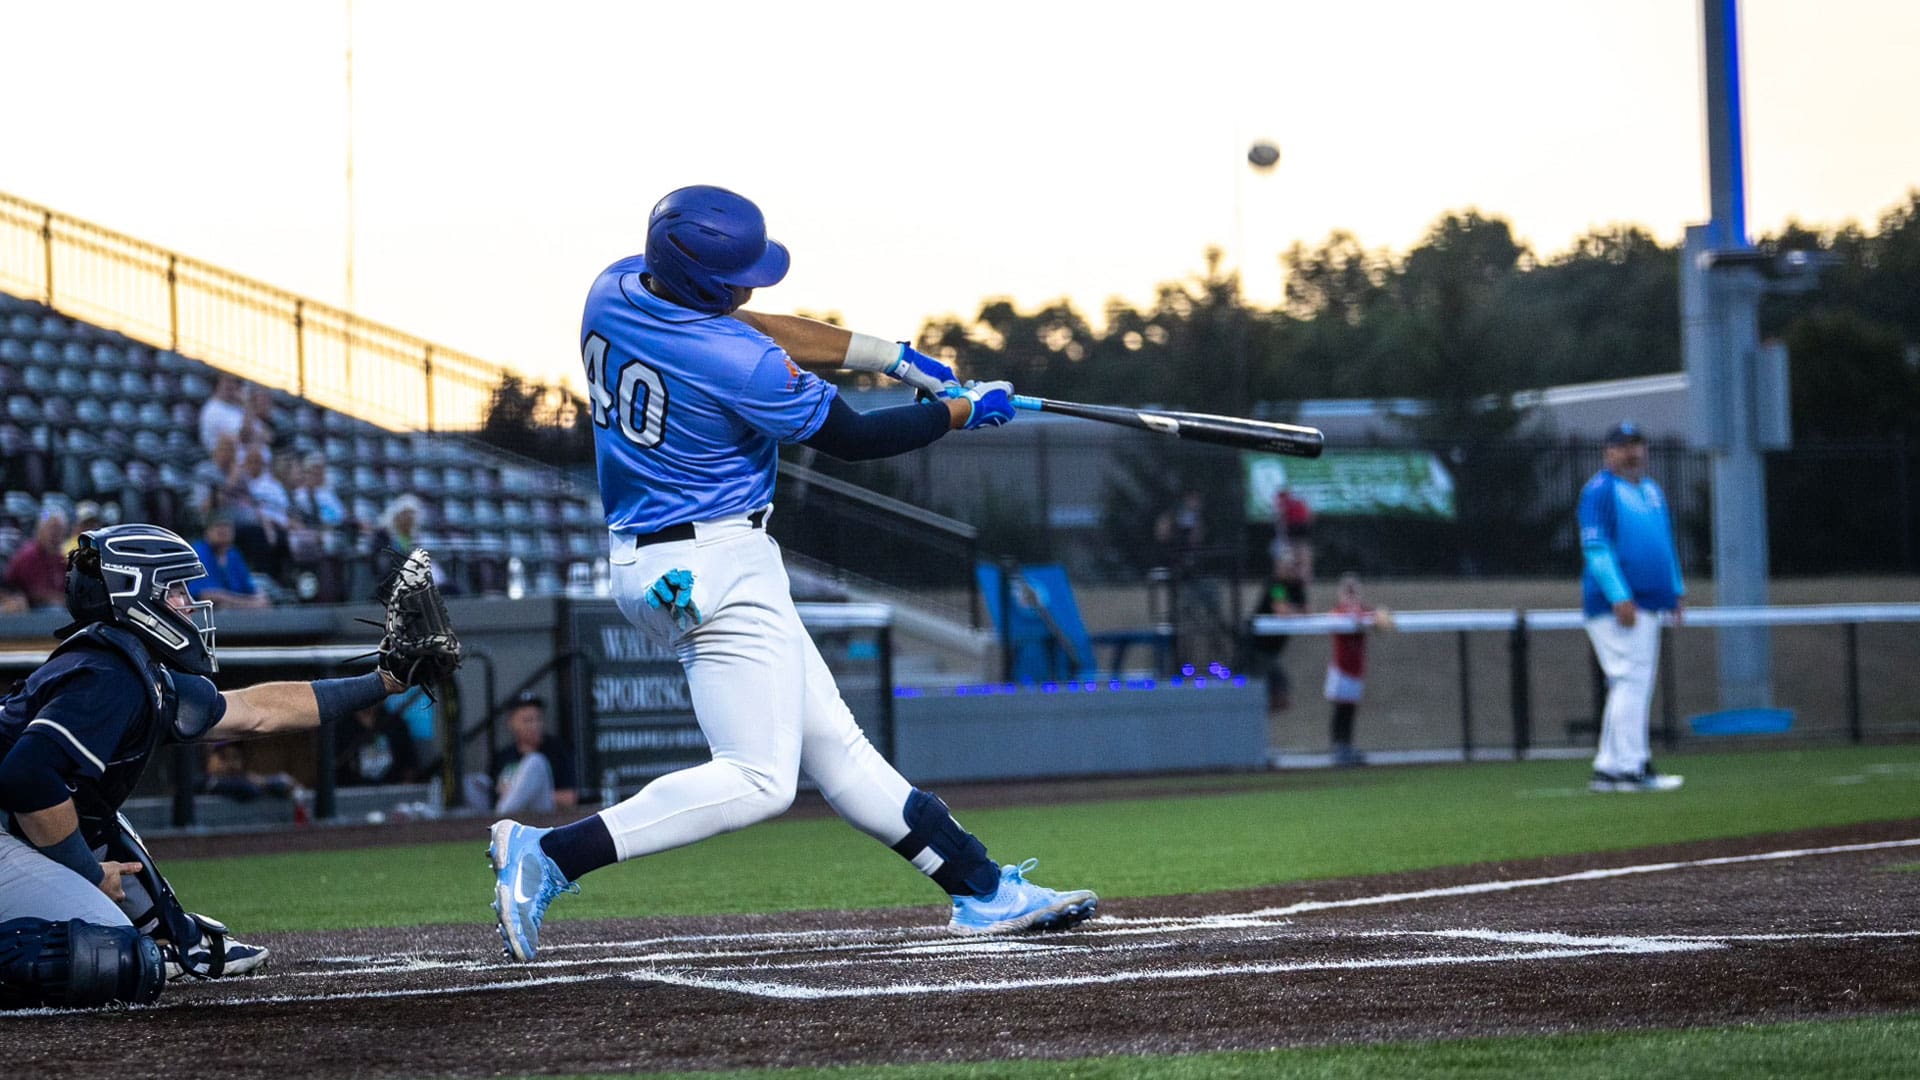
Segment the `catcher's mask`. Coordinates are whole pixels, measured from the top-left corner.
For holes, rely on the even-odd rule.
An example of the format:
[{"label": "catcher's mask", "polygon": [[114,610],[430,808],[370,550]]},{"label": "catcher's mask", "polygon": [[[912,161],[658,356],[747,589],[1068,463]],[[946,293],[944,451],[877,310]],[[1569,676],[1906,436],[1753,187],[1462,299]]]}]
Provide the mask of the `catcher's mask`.
[{"label": "catcher's mask", "polygon": [[122,524],[81,533],[69,558],[66,582],[67,605],[74,622],[56,633],[63,638],[95,622],[110,622],[142,636],[159,661],[192,674],[210,675],[218,670],[211,602],[192,600],[185,584],[208,574],[196,551],[177,534],[154,525]]}]

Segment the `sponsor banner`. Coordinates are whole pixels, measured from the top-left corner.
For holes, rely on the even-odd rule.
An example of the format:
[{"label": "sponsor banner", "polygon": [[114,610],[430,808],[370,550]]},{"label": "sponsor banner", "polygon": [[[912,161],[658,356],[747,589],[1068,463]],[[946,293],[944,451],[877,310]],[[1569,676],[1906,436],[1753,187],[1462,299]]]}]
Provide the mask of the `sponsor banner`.
[{"label": "sponsor banner", "polygon": [[1329,450],[1319,459],[1303,459],[1251,452],[1241,453],[1246,485],[1246,517],[1249,522],[1269,523],[1274,519],[1274,498],[1284,487],[1304,501],[1317,517],[1416,517],[1450,521],[1455,519],[1454,482],[1449,471],[1436,455],[1425,451],[1378,449]]}]

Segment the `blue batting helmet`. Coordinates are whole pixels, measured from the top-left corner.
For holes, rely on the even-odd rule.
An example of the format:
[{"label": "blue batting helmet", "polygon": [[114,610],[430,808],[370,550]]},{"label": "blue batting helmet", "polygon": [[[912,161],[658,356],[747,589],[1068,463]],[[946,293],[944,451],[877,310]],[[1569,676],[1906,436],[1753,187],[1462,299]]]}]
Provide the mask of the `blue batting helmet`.
[{"label": "blue batting helmet", "polygon": [[767,238],[764,215],[753,202],[730,190],[705,184],[678,188],[659,201],[650,213],[645,252],[646,266],[676,299],[694,309],[719,314],[731,312],[743,302],[737,291],[773,285],[785,276],[791,260],[786,246]]}]

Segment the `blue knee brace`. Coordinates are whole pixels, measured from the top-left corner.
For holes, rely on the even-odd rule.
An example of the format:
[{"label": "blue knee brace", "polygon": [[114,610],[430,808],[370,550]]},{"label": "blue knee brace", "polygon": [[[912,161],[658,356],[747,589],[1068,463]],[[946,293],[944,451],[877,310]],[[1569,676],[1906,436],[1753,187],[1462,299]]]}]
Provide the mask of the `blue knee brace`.
[{"label": "blue knee brace", "polygon": [[903,811],[903,818],[909,830],[907,836],[893,846],[893,850],[918,868],[951,895],[987,896],[998,888],[1000,870],[988,856],[985,845],[955,821],[947,805],[935,795],[916,788],[909,795]]}]

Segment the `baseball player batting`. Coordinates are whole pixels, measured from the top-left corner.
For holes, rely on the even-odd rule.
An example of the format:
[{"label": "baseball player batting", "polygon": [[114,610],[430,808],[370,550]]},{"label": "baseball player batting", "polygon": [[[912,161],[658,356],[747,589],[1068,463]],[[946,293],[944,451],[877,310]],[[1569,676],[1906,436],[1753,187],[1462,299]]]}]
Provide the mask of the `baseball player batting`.
[{"label": "baseball player batting", "polygon": [[[790,266],[787,248],[767,238],[763,215],[752,201],[723,188],[696,185],[668,193],[651,211],[644,254],[619,261],[600,274],[588,294],[580,337],[591,397],[600,491],[609,527],[614,591],[621,611],[651,641],[674,652],[684,666],[696,717],[712,752],[712,761],[660,777],[627,800],[552,831],[503,820],[492,825],[489,852],[497,876],[494,908],[507,953],[523,963],[537,955],[539,928],[550,903],[593,869],[678,847],[777,816],[790,806],[803,770],[841,817],[902,856],[951,895],[950,932],[968,934],[1064,929],[1094,915],[1098,899],[1091,890],[1055,891],[1024,880],[1036,861],[998,867],[938,797],[910,785],[865,739],[795,610],[778,545],[766,535],[780,444],[803,443],[846,461],[886,457],[926,446],[950,431],[997,426],[1015,418],[1007,382],[960,385],[951,369],[911,348],[806,319],[742,311],[753,289],[777,284]],[[926,401],[863,413],[851,409],[815,371],[843,368],[884,373],[926,391]]]}]

